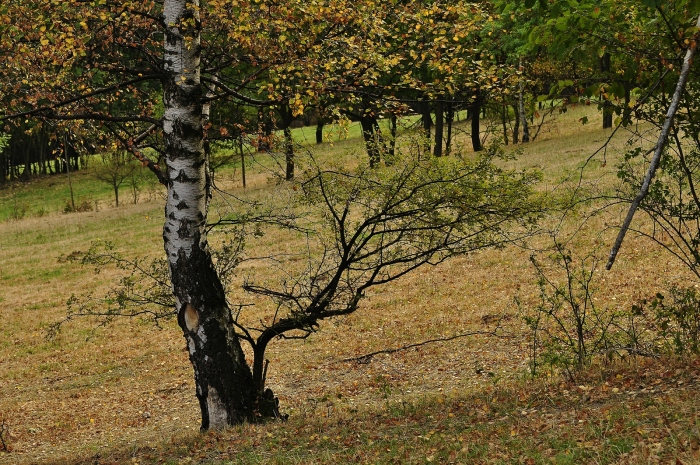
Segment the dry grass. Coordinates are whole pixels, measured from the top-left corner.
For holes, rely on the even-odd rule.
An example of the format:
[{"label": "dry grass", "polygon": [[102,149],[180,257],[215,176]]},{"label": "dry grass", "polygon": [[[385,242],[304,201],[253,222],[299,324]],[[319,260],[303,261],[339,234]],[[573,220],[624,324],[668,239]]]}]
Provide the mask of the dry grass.
[{"label": "dry grass", "polygon": [[[286,424],[249,425],[203,436],[198,433],[198,408],[183,339],[174,321],[159,329],[139,320],[120,320],[104,329],[87,320],[72,321],[53,342],[44,338],[45,327],[65,315],[64,301],[73,293],[108,289],[117,276],[108,270],[97,275],[63,257],[99,238],[112,241],[125,253],[155,256],[161,253],[161,204],[149,203],[96,212],[33,218],[0,224],[0,281],[0,393],[0,416],[10,428],[4,436],[12,451],[0,453],[0,463],[427,463],[582,463],[650,463],[677,458],[687,464],[697,460],[698,438],[694,403],[698,390],[696,363],[669,367],[670,362],[626,362],[584,374],[576,386],[557,378],[527,381],[527,330],[512,300],[517,294],[527,307],[538,297],[526,250],[510,248],[480,252],[418,271],[370,295],[356,314],[326,325],[308,340],[274,342],[269,349],[270,369],[268,381],[292,419]],[[687,282],[688,276],[670,257],[659,253],[641,238],[630,237],[613,272],[603,274],[598,282],[597,303],[601,308],[622,309],[674,282]],[[608,137],[591,107],[580,107],[547,125],[536,142],[525,147],[519,164],[546,168],[549,185],[573,172]],[[373,351],[483,329],[501,315],[512,338],[468,337],[375,357],[367,365],[344,361]],[[264,198],[271,192],[269,171],[253,167],[248,175],[248,195]],[[588,223],[589,234],[573,245],[580,251],[587,250],[610,219],[599,217]],[[607,169],[599,155],[586,174],[592,180],[612,171],[615,150],[608,149]],[[228,172],[219,177],[219,186],[241,193],[236,173]],[[325,156],[357,150],[356,142],[322,147]],[[582,128],[574,121],[587,113],[592,122]],[[619,137],[611,147],[621,147],[625,137]]]}]

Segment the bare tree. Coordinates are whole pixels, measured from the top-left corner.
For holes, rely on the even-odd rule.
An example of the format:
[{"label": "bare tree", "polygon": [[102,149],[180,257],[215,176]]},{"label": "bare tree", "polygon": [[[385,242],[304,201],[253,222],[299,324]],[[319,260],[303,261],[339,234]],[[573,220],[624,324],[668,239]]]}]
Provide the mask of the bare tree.
[{"label": "bare tree", "polygon": [[91,170],[95,178],[103,182],[108,184],[112,187],[115,199],[115,205],[119,207],[119,188],[126,182],[132,182],[135,173],[139,168],[139,166],[131,154],[123,151],[117,151],[110,153],[102,154],[98,163],[92,164]]},{"label": "bare tree", "polygon": [[[226,328],[237,348],[243,340],[251,346],[254,356],[252,366],[234,388],[248,392],[252,400],[239,415],[279,415],[274,395],[265,388],[266,374],[265,351],[271,341],[278,338],[305,338],[317,330],[323,321],[356,312],[368,289],[389,283],[425,265],[434,265],[454,256],[489,247],[497,247],[520,240],[531,233],[542,210],[540,198],[532,193],[532,188],[539,178],[536,173],[505,172],[494,164],[494,149],[473,162],[458,158],[402,157],[392,166],[381,169],[367,167],[352,171],[323,169],[311,159],[291,189],[278,198],[287,198],[289,202],[261,211],[259,205],[253,205],[243,214],[243,205],[237,205],[234,220],[223,219],[212,226],[228,233],[231,238],[211,263],[211,272],[221,279],[220,294],[228,320]],[[151,315],[155,320],[172,313],[168,279],[162,262],[150,264],[122,258],[112,250],[94,249],[83,260],[101,267],[114,262],[130,274],[106,299],[86,297],[72,300],[72,315],[95,315],[110,319],[117,315]],[[240,287],[249,294],[266,297],[267,307],[253,310],[247,302],[230,305],[226,298],[236,266],[243,260],[264,260],[271,269],[277,268],[281,277],[277,282],[262,282],[254,276],[246,276]],[[284,230],[289,240],[308,245],[290,261],[279,251],[246,251],[243,246],[272,228]],[[189,330],[190,345],[203,344],[194,337],[205,337],[199,318],[202,312],[185,307],[178,312],[178,321]],[[255,314],[255,324],[244,318],[246,312]]]}]

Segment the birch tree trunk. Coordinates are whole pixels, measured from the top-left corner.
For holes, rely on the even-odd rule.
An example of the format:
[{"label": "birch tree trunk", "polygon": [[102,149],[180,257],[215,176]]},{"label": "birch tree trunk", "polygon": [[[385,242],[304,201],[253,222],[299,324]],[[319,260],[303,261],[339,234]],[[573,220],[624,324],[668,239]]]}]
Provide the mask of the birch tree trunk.
[{"label": "birch tree trunk", "polygon": [[214,268],[207,242],[206,226],[209,195],[209,180],[203,142],[203,126],[202,89],[200,83],[200,37],[199,0],[164,0],[165,37],[164,128],[168,193],[163,238],[169,264],[179,323],[186,339],[196,383],[196,394],[200,404],[203,430],[239,423],[252,417],[256,397],[251,374],[239,342],[234,332],[231,314],[227,305],[222,284]]}]

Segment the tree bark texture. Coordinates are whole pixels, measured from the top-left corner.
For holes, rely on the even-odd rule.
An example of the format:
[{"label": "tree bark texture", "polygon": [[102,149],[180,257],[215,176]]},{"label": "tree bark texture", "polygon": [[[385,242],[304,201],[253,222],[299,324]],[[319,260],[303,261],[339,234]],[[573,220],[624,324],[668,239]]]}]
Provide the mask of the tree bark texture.
[{"label": "tree bark texture", "polygon": [[190,0],[164,0],[165,37],[164,128],[168,196],[165,210],[166,216],[163,235],[169,265],[179,324],[183,330],[194,371],[197,396],[201,410],[203,430],[239,423],[251,417],[255,398],[251,372],[233,328],[232,317],[226,302],[223,287],[213,265],[207,241],[206,229],[209,182],[203,143],[202,108],[202,89],[200,83],[200,35],[199,2]]}]

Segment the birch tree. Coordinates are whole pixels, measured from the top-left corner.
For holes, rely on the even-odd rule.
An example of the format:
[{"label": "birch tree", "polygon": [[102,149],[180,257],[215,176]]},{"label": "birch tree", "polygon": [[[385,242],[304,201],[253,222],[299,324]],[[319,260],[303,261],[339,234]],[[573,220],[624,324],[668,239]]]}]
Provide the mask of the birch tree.
[{"label": "birch tree", "polygon": [[226,302],[223,287],[213,265],[206,234],[208,204],[211,186],[207,175],[208,169],[204,151],[202,117],[202,89],[200,79],[201,25],[198,1],[166,0],[163,9],[165,26],[163,103],[165,110],[163,120],[164,147],[166,167],[165,180],[167,189],[166,216],[163,235],[170,272],[178,321],[186,339],[195,377],[196,389],[202,416],[202,429],[219,428],[252,418],[254,395],[251,373],[233,326],[232,318]]}]

